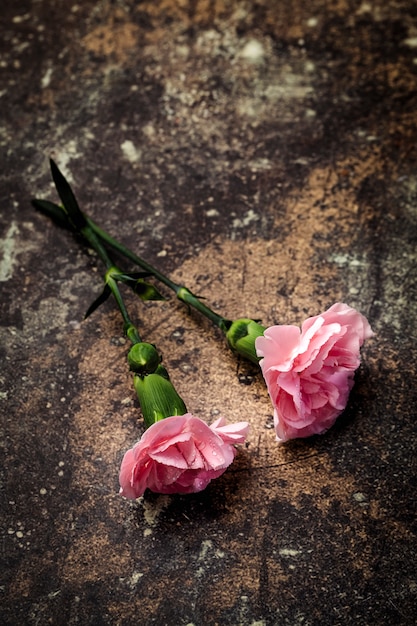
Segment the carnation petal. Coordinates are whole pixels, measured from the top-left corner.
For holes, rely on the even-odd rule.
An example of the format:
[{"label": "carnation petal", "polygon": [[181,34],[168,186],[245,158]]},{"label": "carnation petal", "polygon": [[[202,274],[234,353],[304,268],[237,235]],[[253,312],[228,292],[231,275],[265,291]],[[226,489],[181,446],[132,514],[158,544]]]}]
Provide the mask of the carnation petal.
[{"label": "carnation petal", "polygon": [[260,361],[260,365],[264,373],[271,368],[281,371],[290,371],[294,356],[298,353],[300,338],[300,330],[298,327],[289,325],[276,325],[266,329],[263,336],[258,337],[255,342],[256,351],[258,356],[264,358]]},{"label": "carnation petal", "polygon": [[207,442],[206,441],[204,446],[200,445],[200,451],[208,465],[212,469],[217,469],[228,466],[233,461],[235,452],[232,446],[228,445],[224,445],[220,437],[215,437],[217,438]]},{"label": "carnation petal", "polygon": [[184,472],[184,470],[170,466],[166,466],[159,463],[153,462],[151,472],[149,475],[147,482],[147,487],[157,493],[175,493],[175,486],[178,479]]},{"label": "carnation petal", "polygon": [[324,432],[330,427],[347,404],[349,393],[353,385],[353,375],[360,363],[360,349],[365,339],[374,334],[366,318],[354,309],[343,303],[336,303],[322,314],[306,319],[302,325],[301,333],[296,341],[296,327],[276,326],[266,330],[263,337],[258,338],[256,346],[259,356],[263,357],[260,364],[274,408],[274,420],[277,438],[283,441],[297,437],[304,437]]},{"label": "carnation petal", "polygon": [[209,426],[223,441],[223,443],[228,444],[235,444],[244,443],[248,433],[249,427],[248,422],[241,422],[230,424],[224,425],[224,420],[220,423],[221,418]]},{"label": "carnation petal", "polygon": [[149,457],[158,463],[169,467],[171,466],[180,469],[187,469],[188,465],[187,461],[178,446],[174,443],[173,445],[166,445],[163,450],[157,451],[148,451]]},{"label": "carnation petal", "polygon": [[126,453],[120,471],[121,494],[129,498],[135,498],[143,494],[147,488],[159,493],[190,493],[203,490],[211,480],[221,475],[233,461],[236,452],[233,444],[243,442],[249,425],[244,422],[227,426],[224,418],[219,418],[211,428],[206,423],[190,414],[179,416],[171,416],[152,425],[133,448]]},{"label": "carnation petal", "polygon": [[187,416],[190,414],[184,414],[186,415],[168,417],[151,425],[143,434],[140,441],[143,446],[146,444],[151,445],[155,445],[155,441],[159,442],[159,443],[165,440],[169,440],[173,437],[182,433],[187,422]]},{"label": "carnation petal", "polygon": [[132,449],[129,449],[125,454],[123,458],[119,474],[120,492],[123,496],[133,499],[137,497],[135,491],[132,486],[132,480],[135,463],[134,454]]}]

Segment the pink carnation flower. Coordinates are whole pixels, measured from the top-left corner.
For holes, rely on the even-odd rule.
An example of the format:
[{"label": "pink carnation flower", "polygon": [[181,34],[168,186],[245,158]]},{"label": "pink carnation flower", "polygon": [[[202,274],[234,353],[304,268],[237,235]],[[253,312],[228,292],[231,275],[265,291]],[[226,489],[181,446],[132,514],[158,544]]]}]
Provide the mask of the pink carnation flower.
[{"label": "pink carnation flower", "polygon": [[256,339],[256,349],[258,356],[262,357],[260,364],[274,408],[274,420],[277,439],[283,441],[299,437],[308,437],[315,434],[322,434],[333,425],[336,419],[346,406],[349,394],[353,384],[354,373],[360,363],[360,349],[365,339],[374,335],[366,318],[354,309],[342,303],[336,303],[325,312],[317,316],[309,318],[303,323],[301,331],[297,326],[283,325],[273,326],[265,330],[264,335]]},{"label": "pink carnation flower", "polygon": [[132,449],[127,451],[122,461],[119,478],[121,487],[120,494],[128,498],[135,499],[142,495],[147,488],[155,492],[168,494],[177,493],[183,494],[197,492],[204,490],[210,481],[224,473],[228,466],[233,462],[236,452],[234,444],[244,443],[249,426],[247,422],[226,425],[224,418],[219,418],[210,426],[200,419],[188,413],[184,415],[168,417],[151,425]]}]

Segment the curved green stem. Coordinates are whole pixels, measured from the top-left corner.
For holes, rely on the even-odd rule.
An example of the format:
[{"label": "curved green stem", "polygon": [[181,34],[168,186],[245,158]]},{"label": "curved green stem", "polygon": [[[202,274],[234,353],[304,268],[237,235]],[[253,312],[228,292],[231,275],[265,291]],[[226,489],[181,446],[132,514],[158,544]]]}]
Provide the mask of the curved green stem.
[{"label": "curved green stem", "polygon": [[257,337],[262,336],[266,328],[249,318],[242,318],[232,321],[218,314],[206,305],[186,287],[179,285],[116,240],[94,223],[91,219],[84,215],[89,229],[96,240],[99,239],[152,275],[176,293],[176,298],[197,310],[222,330],[230,347],[235,351],[256,364],[259,363],[255,345]]},{"label": "curved green stem", "polygon": [[[112,292],[124,321],[124,332],[133,345],[128,355],[128,361],[131,369],[135,372],[134,385],[139,401],[146,426],[148,428],[157,421],[173,415],[181,415],[187,412],[186,405],[173,386],[165,369],[160,363],[162,358],[154,345],[142,342],[137,329],[131,321],[117,283],[117,279],[122,273],[112,262],[108,254],[90,223],[81,230],[83,235],[95,250],[105,264],[107,269],[104,280]],[[144,263],[146,271],[154,270],[148,264]],[[170,283],[174,286],[173,282],[159,274],[165,279],[165,284]]]},{"label": "curved green stem", "polygon": [[191,306],[202,314],[211,321],[225,333],[232,323],[232,322],[216,313],[206,305],[185,286],[179,286],[176,295],[179,300]]},{"label": "curved green stem", "polygon": [[98,255],[106,267],[107,270],[110,270],[114,265],[108,254],[106,250],[102,244],[99,237],[96,234],[92,228],[89,225],[84,227],[80,230],[80,234],[85,238]]},{"label": "curved green stem", "polygon": [[170,416],[186,414],[187,408],[170,381],[167,371],[161,364],[162,358],[155,346],[141,341],[138,330],[131,321],[118,286],[118,280],[126,281],[128,277],[114,264],[103,243],[121,252],[176,292],[181,299],[194,298],[186,289],[182,289],[144,261],[120,245],[97,226],[82,213],[70,186],[53,160],[50,160],[51,170],[53,179],[63,205],[62,207],[45,201],[34,201],[34,206],[47,213],[65,227],[80,234],[95,251],[105,266],[105,287],[103,293],[90,308],[91,312],[112,293],[122,316],[124,323],[124,332],[133,344],[128,355],[128,360],[131,370],[135,372],[134,381],[146,426],[150,426],[157,421]]},{"label": "curved green stem", "polygon": [[149,273],[173,291],[178,299],[197,310],[205,316],[225,333],[230,327],[233,322],[216,313],[206,305],[186,287],[176,283],[149,263],[134,253],[128,248],[116,240],[94,222],[89,217],[85,215],[88,225],[95,235],[111,247]]},{"label": "curved green stem", "polygon": [[107,270],[105,277],[105,281],[112,293],[124,321],[124,332],[133,344],[141,343],[141,339],[137,329],[131,320],[128,313],[119,289],[117,282],[117,275],[121,273],[117,267],[113,266]]},{"label": "curved green stem", "polygon": [[125,334],[133,344],[141,343],[141,339],[137,329],[131,320],[128,313],[117,283],[117,276],[123,274],[113,263],[106,250],[102,244],[99,238],[91,227],[88,225],[81,229],[81,233],[96,252],[106,267],[105,282],[110,289],[120,311],[124,322],[124,330]]},{"label": "curved green stem", "polygon": [[85,217],[90,228],[93,232],[96,235],[103,241],[127,258],[135,263],[147,272],[151,274],[161,282],[177,293],[180,287],[168,277],[159,271],[154,267],[115,239],[95,223],[95,222],[85,215]]}]

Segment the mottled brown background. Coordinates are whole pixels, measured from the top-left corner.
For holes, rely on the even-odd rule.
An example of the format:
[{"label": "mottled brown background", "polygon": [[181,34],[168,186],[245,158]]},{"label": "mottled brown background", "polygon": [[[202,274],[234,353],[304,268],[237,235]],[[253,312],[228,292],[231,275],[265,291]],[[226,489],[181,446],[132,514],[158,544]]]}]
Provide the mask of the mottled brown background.
[{"label": "mottled brown background", "polygon": [[[413,0],[241,0],[82,0],[2,0],[0,50],[1,231],[0,278],[1,295],[2,531],[2,625],[289,626],[413,624],[416,607],[416,403],[417,3]],[[347,411],[325,436],[276,446],[270,403],[258,370],[230,354],[218,332],[175,300],[144,305],[128,294],[128,305],[145,338],[158,344],[176,387],[192,412],[209,421],[221,413],[232,421],[248,419],[252,433],[231,469],[204,492],[189,497],[148,495],[134,504],[118,497],[118,467],[124,452],[144,430],[128,369],[121,321],[111,301],[84,322],[84,312],[101,289],[101,268],[93,254],[30,207],[31,196],[56,199],[47,167],[52,155],[73,184],[82,208],[111,232],[231,317],[246,315],[271,323],[297,323],[342,299],[370,318],[377,337],[367,342]]]}]

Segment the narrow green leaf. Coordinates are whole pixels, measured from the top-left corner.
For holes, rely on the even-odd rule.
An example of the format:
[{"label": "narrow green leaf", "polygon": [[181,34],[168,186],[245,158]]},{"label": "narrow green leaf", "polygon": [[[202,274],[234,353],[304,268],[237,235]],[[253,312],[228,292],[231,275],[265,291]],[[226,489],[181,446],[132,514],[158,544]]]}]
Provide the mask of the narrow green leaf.
[{"label": "narrow green leaf", "polygon": [[59,196],[68,214],[70,220],[76,229],[80,230],[87,225],[87,222],[79,207],[74,194],[69,184],[54,161],[50,158],[50,164],[52,176]]},{"label": "narrow green leaf", "polygon": [[66,211],[60,206],[56,204],[49,201],[37,199],[32,199],[31,202],[34,208],[38,210],[52,219],[55,223],[61,227],[68,229],[73,230],[72,225],[68,218]]},{"label": "narrow green leaf", "polygon": [[137,282],[138,279],[149,277],[151,274],[147,272],[139,272],[125,273],[119,272],[121,273],[114,274],[113,277],[117,280],[129,285]]},{"label": "narrow green leaf", "polygon": [[151,275],[147,272],[133,272],[131,273],[118,273],[112,275],[115,280],[122,282],[127,285],[144,301],[157,300],[164,301],[165,298],[154,285],[143,280],[143,278]]},{"label": "narrow green leaf", "polygon": [[100,295],[90,306],[85,315],[85,319],[91,315],[96,309],[108,299],[111,294],[111,290],[109,286],[106,284],[104,288],[102,293]]},{"label": "narrow green leaf", "polygon": [[133,287],[133,291],[144,301],[165,301],[165,297],[161,294],[155,286],[142,280],[143,279],[138,279]]}]

